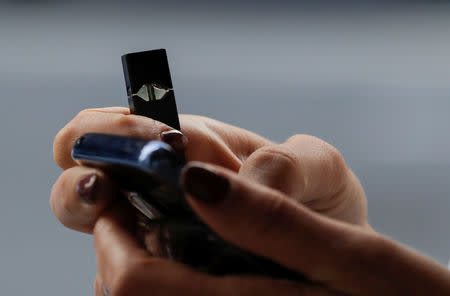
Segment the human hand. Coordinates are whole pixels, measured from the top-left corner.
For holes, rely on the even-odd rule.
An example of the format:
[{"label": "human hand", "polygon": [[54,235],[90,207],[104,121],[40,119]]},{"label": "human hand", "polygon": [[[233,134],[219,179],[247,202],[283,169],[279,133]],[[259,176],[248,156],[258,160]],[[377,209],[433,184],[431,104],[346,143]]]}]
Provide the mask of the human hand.
[{"label": "human hand", "polygon": [[217,277],[194,271],[183,265],[159,258],[149,257],[126,230],[126,222],[118,217],[118,211],[113,209],[100,217],[94,229],[94,239],[99,271],[95,287],[96,295],[103,295],[106,290],[113,296],[166,295],[299,295],[352,295],[356,296],[387,295],[450,295],[450,273],[447,269],[415,252],[373,232],[365,231],[360,227],[337,221],[311,211],[288,196],[221,167],[195,163],[186,165],[182,178],[188,201],[199,217],[224,239],[244,249],[268,258],[305,276],[310,282],[293,282],[246,275]]},{"label": "human hand", "polygon": [[109,133],[155,140],[165,140],[177,150],[184,150],[188,161],[201,161],[218,165],[229,169],[243,176],[280,191],[293,199],[322,214],[340,220],[367,227],[366,216],[366,201],[364,192],[358,180],[348,168],[339,152],[332,146],[312,136],[300,135],[292,137],[282,144],[278,145],[251,132],[204,117],[191,115],[181,115],[180,120],[183,133],[189,140],[162,123],[143,117],[130,114],[127,108],[114,107],[110,108],[83,110],[57,134],[54,144],[54,159],[65,170],[54,184],[51,195],[51,206],[54,213],[63,224],[72,229],[90,233],[96,221],[103,211],[115,201],[118,190],[101,170],[80,166],[72,160],[70,152],[76,140],[82,135],[89,132]]}]

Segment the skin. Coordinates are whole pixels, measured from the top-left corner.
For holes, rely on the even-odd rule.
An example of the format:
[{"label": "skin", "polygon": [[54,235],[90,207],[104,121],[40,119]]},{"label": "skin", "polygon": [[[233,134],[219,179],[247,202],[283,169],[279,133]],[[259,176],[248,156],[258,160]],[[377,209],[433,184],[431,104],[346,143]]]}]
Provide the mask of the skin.
[{"label": "skin", "polygon": [[[180,116],[182,131],[189,141],[185,148],[188,164],[182,177],[185,181],[208,187],[208,182],[200,178],[194,179],[187,172],[195,166],[228,181],[231,189],[221,201],[209,202],[192,192],[187,198],[194,212],[221,237],[244,249],[269,258],[306,276],[311,282],[293,282],[254,276],[231,276],[215,277],[195,271],[181,264],[150,256],[131,233],[129,217],[118,200],[117,188],[101,171],[79,165],[70,158],[70,151],[77,138],[88,131],[132,136],[148,139],[161,139],[161,132],[171,130],[168,126],[150,119],[130,114],[124,107],[83,110],[57,134],[54,144],[54,158],[64,171],[54,185],[51,194],[51,207],[57,218],[66,226],[72,229],[94,234],[98,273],[95,283],[95,295],[104,295],[104,286],[113,295],[274,295],[427,295],[448,295],[450,291],[450,273],[442,266],[374,232],[367,223],[366,197],[358,179],[346,165],[342,156],[334,147],[312,136],[296,135],[279,145],[252,133],[208,118],[190,115]],[[86,203],[80,199],[75,189],[79,181],[92,173],[98,174],[98,182],[95,191],[95,202]]]}]

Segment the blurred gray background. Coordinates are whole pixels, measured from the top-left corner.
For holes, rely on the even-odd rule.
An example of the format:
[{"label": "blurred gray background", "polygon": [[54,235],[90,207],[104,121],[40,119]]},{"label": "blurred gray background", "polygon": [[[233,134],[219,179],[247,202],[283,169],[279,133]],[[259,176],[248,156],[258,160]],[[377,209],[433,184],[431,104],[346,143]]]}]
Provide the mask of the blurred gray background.
[{"label": "blurred gray background", "polygon": [[265,1],[254,2],[224,1],[220,3],[176,1],[153,2],[31,1],[0,2],[0,131],[1,135],[0,172],[1,195],[0,206],[0,289],[2,295],[91,295],[96,266],[90,237],[65,229],[52,215],[48,202],[49,192],[61,170],[52,161],[52,140],[57,131],[79,111],[85,108],[127,104],[120,57],[127,52],[161,48],[167,49],[180,112],[206,115],[252,130],[279,142],[295,133],[308,133],[322,138],[337,147],[360,178],[367,191],[370,221],[377,230],[446,264],[450,253],[449,211],[450,207],[450,116],[450,5],[445,1],[366,2],[356,1],[333,2]]}]

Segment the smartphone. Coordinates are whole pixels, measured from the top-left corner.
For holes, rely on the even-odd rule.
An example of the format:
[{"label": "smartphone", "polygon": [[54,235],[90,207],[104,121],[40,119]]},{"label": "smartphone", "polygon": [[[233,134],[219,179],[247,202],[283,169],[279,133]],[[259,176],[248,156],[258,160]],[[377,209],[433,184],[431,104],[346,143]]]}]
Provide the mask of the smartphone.
[{"label": "smartphone", "polygon": [[245,251],[223,240],[196,216],[187,203],[180,181],[181,170],[185,162],[166,143],[122,136],[93,133],[83,135],[77,140],[72,150],[73,159],[84,165],[100,168],[119,185],[130,201],[140,212],[139,220],[140,228],[153,237],[153,242],[158,242],[157,247],[153,246],[152,255],[164,257],[180,262],[207,273],[219,275],[232,274],[257,274],[283,278],[297,279],[302,278],[299,274],[293,272],[269,260]]}]

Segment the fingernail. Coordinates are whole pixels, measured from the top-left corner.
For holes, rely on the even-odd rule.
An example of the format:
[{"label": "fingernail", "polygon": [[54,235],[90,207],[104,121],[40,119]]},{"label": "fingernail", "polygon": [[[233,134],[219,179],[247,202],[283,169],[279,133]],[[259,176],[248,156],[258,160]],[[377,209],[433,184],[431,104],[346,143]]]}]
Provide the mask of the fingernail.
[{"label": "fingernail", "polygon": [[106,296],[110,296],[109,290],[106,288],[107,287],[103,285],[103,294]]},{"label": "fingernail", "polygon": [[87,203],[91,203],[95,202],[95,198],[94,191],[97,183],[98,177],[95,173],[87,176],[80,180],[80,181],[77,185],[76,190],[81,200]]},{"label": "fingernail", "polygon": [[168,144],[176,151],[183,151],[186,147],[188,140],[186,136],[184,136],[184,134],[177,130],[170,130],[161,133],[161,138],[164,142]]},{"label": "fingernail", "polygon": [[203,166],[193,165],[188,165],[184,170],[182,177],[183,186],[186,192],[190,194],[194,198],[201,201],[212,203],[219,202],[226,198],[226,197],[230,191],[230,182],[223,176],[219,175]]}]

